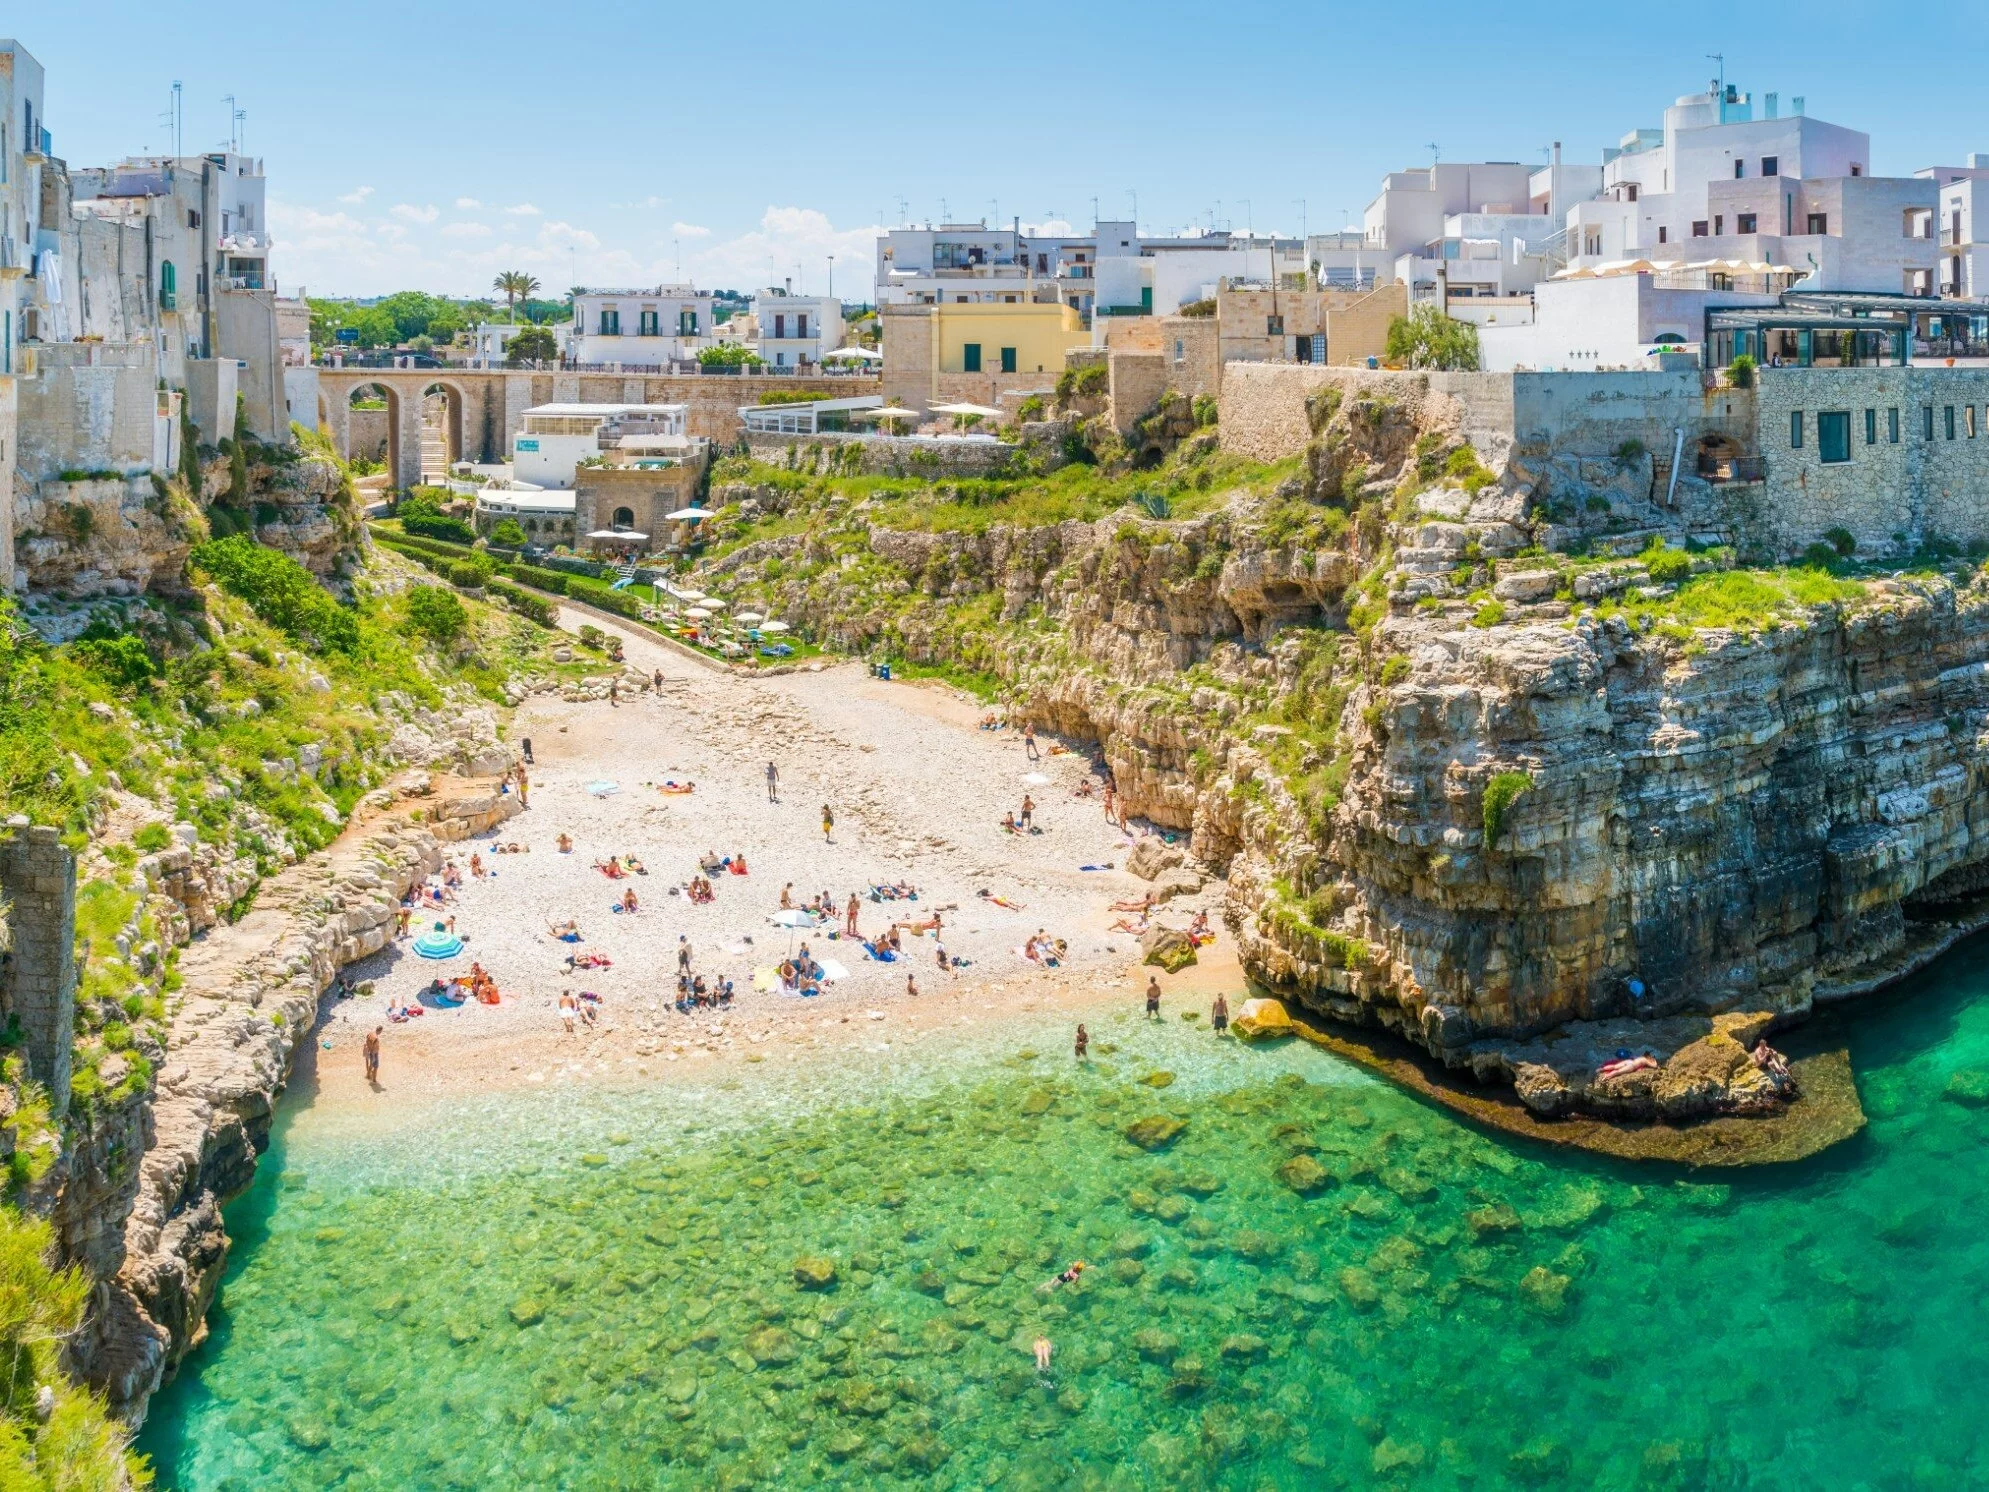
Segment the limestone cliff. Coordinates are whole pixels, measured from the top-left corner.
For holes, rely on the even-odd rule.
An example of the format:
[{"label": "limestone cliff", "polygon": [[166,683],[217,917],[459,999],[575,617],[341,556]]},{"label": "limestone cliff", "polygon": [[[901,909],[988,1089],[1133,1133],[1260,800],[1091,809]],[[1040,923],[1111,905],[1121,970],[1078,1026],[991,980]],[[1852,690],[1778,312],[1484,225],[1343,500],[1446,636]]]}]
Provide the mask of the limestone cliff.
[{"label": "limestone cliff", "polygon": [[[1484,468],[1458,434],[1456,412],[1333,396],[1312,408],[1314,437],[1299,477],[1182,522],[1125,510],[1096,521],[935,533],[892,525],[866,501],[833,500],[809,530],[738,549],[718,565],[843,644],[962,664],[1001,677],[1019,714],[1099,746],[1131,813],[1188,836],[1194,855],[1228,875],[1231,921],[1250,972],[1321,1014],[1394,1029],[1456,1068],[1515,1085],[1537,1111],[1684,1117],[1754,1104],[1759,1080],[1723,1020],[1750,1034],[1899,971],[1973,921],[1965,901],[1989,882],[1989,784],[1981,764],[1989,719],[1989,583],[1966,564],[1858,582],[1734,574],[1734,603],[1664,616],[1682,581],[1713,573],[1720,556],[1648,548],[1648,457],[1555,476],[1551,498]],[[1601,1092],[1592,1072],[1557,1064],[1530,1039],[1557,1030],[1570,1053],[1648,1045],[1678,1080]],[[1571,518],[1568,488],[1593,483]]]}]

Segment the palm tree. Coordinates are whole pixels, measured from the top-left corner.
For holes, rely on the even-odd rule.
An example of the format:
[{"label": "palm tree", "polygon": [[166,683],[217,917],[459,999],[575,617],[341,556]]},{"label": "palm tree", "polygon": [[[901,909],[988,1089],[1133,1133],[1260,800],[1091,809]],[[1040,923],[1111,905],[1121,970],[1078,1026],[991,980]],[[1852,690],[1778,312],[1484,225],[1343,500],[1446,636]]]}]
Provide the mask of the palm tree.
[{"label": "palm tree", "polygon": [[499,273],[494,279],[493,288],[507,297],[507,319],[515,322],[515,304],[521,298],[528,299],[541,288],[538,280],[526,272],[513,270]]}]

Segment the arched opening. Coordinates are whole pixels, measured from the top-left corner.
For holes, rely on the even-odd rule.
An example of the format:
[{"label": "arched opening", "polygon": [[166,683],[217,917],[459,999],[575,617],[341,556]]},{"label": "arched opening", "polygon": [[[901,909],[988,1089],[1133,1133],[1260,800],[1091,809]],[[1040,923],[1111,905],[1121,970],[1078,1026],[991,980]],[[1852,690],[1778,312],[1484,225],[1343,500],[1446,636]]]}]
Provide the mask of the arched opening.
[{"label": "arched opening", "polygon": [[1750,463],[1741,444],[1727,435],[1715,433],[1700,436],[1695,447],[1695,469],[1700,479],[1716,483],[1750,479],[1749,471]]},{"label": "arched opening", "polygon": [[618,529],[634,529],[635,515],[631,508],[624,506],[615,508],[611,522],[611,527]]},{"label": "arched opening", "polygon": [[348,395],[346,450],[341,454],[354,465],[356,474],[364,477],[385,473],[387,487],[397,486],[400,469],[400,398],[396,391],[384,383],[370,383],[355,386]]},{"label": "arched opening", "polygon": [[444,478],[455,464],[464,459],[463,398],[460,390],[452,385],[437,382],[424,389],[421,398],[422,471],[424,480]]}]

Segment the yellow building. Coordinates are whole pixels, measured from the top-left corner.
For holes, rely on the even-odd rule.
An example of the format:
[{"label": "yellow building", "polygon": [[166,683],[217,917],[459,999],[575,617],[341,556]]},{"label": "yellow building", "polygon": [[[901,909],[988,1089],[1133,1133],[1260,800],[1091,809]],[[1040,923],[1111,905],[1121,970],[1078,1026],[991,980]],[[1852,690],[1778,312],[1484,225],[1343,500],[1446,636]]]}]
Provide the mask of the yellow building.
[{"label": "yellow building", "polygon": [[1063,370],[1067,352],[1090,346],[1090,336],[1077,309],[1057,303],[961,303],[883,306],[884,394],[910,404],[958,399],[991,402],[1010,389],[1046,390]]}]

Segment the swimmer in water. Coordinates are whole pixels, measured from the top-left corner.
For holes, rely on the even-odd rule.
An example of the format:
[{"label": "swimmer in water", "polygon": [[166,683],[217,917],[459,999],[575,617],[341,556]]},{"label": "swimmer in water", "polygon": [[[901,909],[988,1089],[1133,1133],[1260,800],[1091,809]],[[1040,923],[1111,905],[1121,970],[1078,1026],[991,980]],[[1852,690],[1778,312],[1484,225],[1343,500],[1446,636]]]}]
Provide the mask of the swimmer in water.
[{"label": "swimmer in water", "polygon": [[1038,1374],[1047,1374],[1050,1368],[1053,1351],[1053,1345],[1047,1337],[1039,1336],[1034,1343],[1034,1352]]},{"label": "swimmer in water", "polygon": [[1047,1293],[1067,1284],[1074,1282],[1088,1266],[1084,1261],[1077,1261],[1059,1275],[1039,1286],[1039,1291]]}]

